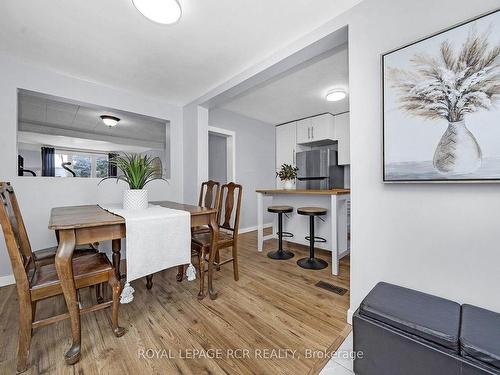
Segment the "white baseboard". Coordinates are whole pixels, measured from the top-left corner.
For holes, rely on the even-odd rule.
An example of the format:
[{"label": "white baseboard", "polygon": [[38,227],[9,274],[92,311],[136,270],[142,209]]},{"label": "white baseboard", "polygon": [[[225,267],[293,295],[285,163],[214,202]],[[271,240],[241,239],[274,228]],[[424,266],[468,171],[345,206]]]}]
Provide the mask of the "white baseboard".
[{"label": "white baseboard", "polygon": [[354,312],[352,309],[348,309],[347,314],[347,320],[348,324],[352,325],[353,316]]},{"label": "white baseboard", "polygon": [[15,284],[15,280],[14,275],[10,274],[12,275],[0,276],[0,287],[9,285],[14,284]]},{"label": "white baseboard", "polygon": [[[238,230],[238,233],[246,233],[250,232],[255,231],[258,229],[258,226],[251,226],[253,227],[242,228]],[[272,223],[267,223],[262,226],[265,228],[272,227]]]}]

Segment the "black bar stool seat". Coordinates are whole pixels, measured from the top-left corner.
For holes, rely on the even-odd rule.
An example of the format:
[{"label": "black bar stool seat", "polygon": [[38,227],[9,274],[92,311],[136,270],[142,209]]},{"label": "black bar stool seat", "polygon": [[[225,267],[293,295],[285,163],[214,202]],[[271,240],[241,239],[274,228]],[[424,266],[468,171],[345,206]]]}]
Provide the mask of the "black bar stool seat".
[{"label": "black bar stool seat", "polygon": [[314,222],[316,216],[323,216],[327,214],[327,209],[319,207],[302,207],[297,209],[297,213],[301,215],[309,216],[310,226],[310,232],[309,236],[304,237],[309,243],[309,250],[310,252],[309,257],[303,258],[298,260],[297,263],[300,267],[307,269],[319,270],[327,267],[328,263],[321,259],[315,257],[315,253],[314,244],[317,242],[326,242],[326,239],[315,235],[315,231]]},{"label": "black bar stool seat", "polygon": [[283,250],[283,238],[289,238],[294,237],[292,233],[283,231],[283,214],[289,213],[293,213],[293,207],[289,206],[268,206],[268,212],[278,214],[278,233],[277,231],[278,239],[278,250],[271,251],[267,254],[269,258],[279,260],[284,260],[292,258],[294,255],[294,253],[288,250]]}]

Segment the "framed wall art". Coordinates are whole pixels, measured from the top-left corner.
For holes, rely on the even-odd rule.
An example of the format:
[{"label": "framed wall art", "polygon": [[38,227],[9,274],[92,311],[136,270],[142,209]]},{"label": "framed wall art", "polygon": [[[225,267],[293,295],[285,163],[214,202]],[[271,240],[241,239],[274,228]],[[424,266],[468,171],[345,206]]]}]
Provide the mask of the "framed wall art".
[{"label": "framed wall art", "polygon": [[384,182],[467,182],[500,181],[500,9],[382,55],[383,89]]}]

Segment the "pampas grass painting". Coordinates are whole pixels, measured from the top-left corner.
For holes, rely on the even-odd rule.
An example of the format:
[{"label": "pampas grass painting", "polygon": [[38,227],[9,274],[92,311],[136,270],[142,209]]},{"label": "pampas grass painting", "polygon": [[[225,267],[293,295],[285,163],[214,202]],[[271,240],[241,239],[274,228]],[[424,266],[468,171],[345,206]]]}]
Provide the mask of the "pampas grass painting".
[{"label": "pampas grass painting", "polygon": [[[390,53],[384,56],[384,116],[385,154],[384,177],[386,181],[480,180],[487,179],[500,179],[500,123],[498,107],[500,100],[500,24],[498,11],[489,15]],[[482,138],[496,137],[496,144],[492,147],[488,141],[488,153],[484,158],[481,143],[474,133],[481,134]],[[436,126],[441,132],[431,128]]]}]

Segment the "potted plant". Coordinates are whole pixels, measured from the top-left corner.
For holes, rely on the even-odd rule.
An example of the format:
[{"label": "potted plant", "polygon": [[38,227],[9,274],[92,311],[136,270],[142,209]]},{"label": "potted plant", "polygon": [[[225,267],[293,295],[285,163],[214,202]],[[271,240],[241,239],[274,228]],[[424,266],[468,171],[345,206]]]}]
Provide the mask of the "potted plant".
[{"label": "potted plant", "polygon": [[297,177],[298,168],[291,165],[284,163],[281,167],[279,172],[276,172],[276,176],[280,178],[281,181],[284,181],[284,188],[287,190],[293,189],[295,186],[295,180]]},{"label": "potted plant", "polygon": [[148,155],[134,154],[125,154],[113,157],[109,162],[117,167],[122,173],[121,175],[104,178],[101,182],[107,179],[114,178],[118,181],[124,181],[129,185],[129,189],[124,191],[123,198],[123,208],[127,210],[144,209],[148,208],[148,197],[147,190],[143,188],[150,182],[156,180],[166,180],[161,177],[161,171],[158,171],[154,159]]}]

